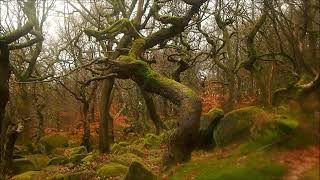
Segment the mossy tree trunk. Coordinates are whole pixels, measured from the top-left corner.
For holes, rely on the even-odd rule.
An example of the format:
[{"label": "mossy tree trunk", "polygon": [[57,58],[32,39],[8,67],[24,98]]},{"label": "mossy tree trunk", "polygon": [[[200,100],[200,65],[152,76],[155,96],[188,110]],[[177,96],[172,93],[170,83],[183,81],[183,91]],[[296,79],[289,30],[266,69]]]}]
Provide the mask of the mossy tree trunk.
[{"label": "mossy tree trunk", "polygon": [[[179,17],[161,16],[159,13],[161,6],[155,1],[152,6],[152,17],[163,24],[168,24],[163,28],[161,28],[155,32],[150,34],[144,39],[140,38],[139,30],[145,27],[145,23],[141,25],[141,21],[143,13],[143,3],[140,2],[137,9],[137,15],[134,21],[128,21],[128,19],[121,19],[109,27],[101,31],[95,31],[91,29],[87,29],[85,32],[90,36],[94,36],[98,39],[104,35],[113,34],[110,30],[115,28],[120,32],[124,33],[124,37],[128,36],[127,41],[122,41],[130,43],[132,39],[135,39],[131,46],[130,51],[128,55],[121,56],[115,60],[108,59],[106,62],[112,65],[110,74],[104,77],[107,78],[111,78],[115,77],[125,79],[130,79],[136,82],[142,90],[152,93],[158,94],[168,99],[179,106],[180,110],[179,124],[175,132],[172,136],[167,146],[167,151],[163,158],[163,162],[164,168],[177,163],[189,160],[190,159],[192,150],[194,149],[199,127],[201,110],[202,108],[201,98],[193,91],[189,88],[180,83],[168,78],[162,76],[151,69],[148,64],[140,59],[142,52],[166,41],[183,32],[186,28],[194,16],[194,15],[198,13],[202,4],[206,2],[206,0],[182,0],[187,4],[191,5],[191,6],[184,15]],[[107,108],[107,102],[105,106]]]},{"label": "mossy tree trunk", "polygon": [[114,73],[118,74],[118,77],[125,78],[129,78],[138,84],[141,89],[148,92],[158,94],[168,99],[179,106],[179,119],[178,126],[175,132],[172,136],[167,146],[167,150],[163,158],[163,168],[165,169],[174,164],[189,160],[196,143],[198,132],[202,107],[201,99],[194,91],[182,84],[171,79],[165,77],[152,70],[147,63],[141,60],[138,60],[140,54],[144,47],[146,42],[141,38],[134,41],[128,56],[120,56],[117,61],[110,61],[114,65],[113,72]]}]

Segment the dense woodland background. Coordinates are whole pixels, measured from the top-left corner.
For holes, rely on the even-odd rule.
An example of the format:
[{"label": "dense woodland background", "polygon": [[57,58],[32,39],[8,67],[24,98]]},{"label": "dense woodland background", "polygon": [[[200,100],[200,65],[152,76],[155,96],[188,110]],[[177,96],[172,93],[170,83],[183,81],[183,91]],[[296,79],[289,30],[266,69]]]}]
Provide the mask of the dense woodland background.
[{"label": "dense woodland background", "polygon": [[[166,179],[251,179],[301,179],[308,170],[319,168],[319,159],[320,82],[320,3],[316,0],[34,0],[16,1],[2,0],[0,4],[0,134],[1,179],[24,179],[69,179],[119,179],[126,175],[126,179],[153,179],[157,176]],[[233,170],[243,157],[257,163],[268,164],[264,159],[255,159],[248,155],[234,153],[235,144],[266,153],[262,157],[275,156],[287,167],[280,175],[253,174],[246,165],[245,171]],[[223,175],[219,176],[220,169],[198,158],[221,157],[225,158],[212,160],[213,164],[222,164]],[[102,170],[106,162],[118,162],[116,173]],[[140,176],[139,165],[131,163],[141,157],[145,166],[146,176]],[[264,141],[253,149],[252,142],[234,141],[240,137]],[[284,142],[290,143],[290,136],[294,139],[295,146],[289,146],[284,150],[278,146]],[[136,157],[128,156],[124,164],[117,156],[129,153]],[[34,160],[36,154],[39,160],[48,159],[40,168]],[[291,131],[277,132],[278,123]],[[235,163],[227,158],[229,153],[238,158]],[[312,171],[311,179],[318,179],[317,171]],[[52,159],[60,157],[59,163],[52,164]],[[180,164],[191,160],[182,170]],[[236,177],[226,175],[229,169]],[[259,138],[253,137],[254,132],[259,132]],[[306,162],[298,156],[312,159]],[[13,176],[28,171],[22,176]],[[51,168],[44,169],[51,162]]]}]

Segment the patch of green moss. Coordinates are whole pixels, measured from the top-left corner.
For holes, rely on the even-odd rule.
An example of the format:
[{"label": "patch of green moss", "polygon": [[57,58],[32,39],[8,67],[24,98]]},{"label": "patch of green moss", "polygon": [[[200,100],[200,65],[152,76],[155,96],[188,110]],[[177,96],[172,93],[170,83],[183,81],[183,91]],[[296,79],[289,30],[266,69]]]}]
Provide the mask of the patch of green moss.
[{"label": "patch of green moss", "polygon": [[107,164],[98,169],[97,174],[102,178],[107,178],[119,176],[125,175],[128,169],[128,167],[121,164],[115,163],[109,163],[111,164]]},{"label": "patch of green moss", "polygon": [[79,163],[80,163],[82,159],[86,157],[88,155],[86,154],[75,154],[70,157],[70,162],[72,163],[76,163],[74,164]]},{"label": "patch of green moss", "polygon": [[124,141],[122,141],[118,143],[119,145],[123,147],[131,145],[129,144],[131,143]]},{"label": "patch of green moss", "polygon": [[44,137],[40,139],[40,143],[45,147],[45,151],[49,153],[54,149],[60,147],[67,147],[68,145],[68,139],[64,136],[60,134],[53,134],[55,135],[50,135],[44,136]]},{"label": "patch of green moss", "polygon": [[83,170],[85,171],[74,172],[65,174],[64,176],[64,180],[72,180],[87,179],[92,179],[95,175],[95,173],[91,171],[87,170]]},{"label": "patch of green moss", "polygon": [[136,60],[130,56],[125,56],[123,55],[119,57],[119,60],[122,61],[130,63]]},{"label": "patch of green moss", "polygon": [[86,154],[88,153],[86,148],[83,146],[78,146],[80,147],[69,148],[71,149],[66,149],[64,154],[68,157],[70,157],[77,154]]},{"label": "patch of green moss", "polygon": [[144,142],[145,146],[154,147],[159,147],[159,146],[161,143],[161,138],[158,136],[154,134],[149,133],[145,135]]},{"label": "patch of green moss", "polygon": [[143,147],[136,145],[130,145],[125,148],[126,149],[126,153],[131,153],[136,155],[140,157],[144,157],[145,155],[146,154],[142,151]]},{"label": "patch of green moss", "polygon": [[60,165],[69,163],[69,159],[65,156],[59,156],[52,158],[48,163],[48,165]]},{"label": "patch of green moss", "polygon": [[29,171],[33,171],[37,170],[37,169],[32,161],[25,158],[20,158],[22,159],[14,159],[13,162],[13,172],[16,174],[25,172]]},{"label": "patch of green moss", "polygon": [[129,166],[133,161],[142,162],[143,162],[143,159],[140,157],[134,154],[130,153],[124,153],[126,154],[122,154],[118,156],[113,157],[112,160],[114,162],[116,162],[126,166]]},{"label": "patch of green moss", "polygon": [[173,176],[169,176],[169,179],[174,180],[178,180],[193,176],[197,180],[262,180],[281,179],[286,172],[286,168],[280,164],[274,162],[269,158],[270,154],[266,153],[258,153],[245,156],[232,156],[222,159],[215,156],[211,156],[195,160],[182,165],[174,170]]},{"label": "patch of green moss", "polygon": [[143,49],[146,42],[144,38],[139,38],[135,40],[134,40],[129,53],[129,56],[136,58],[137,58],[137,56]]},{"label": "patch of green moss", "polygon": [[288,142],[288,138],[294,136],[294,132],[297,128],[299,125],[298,121],[288,116],[280,115],[275,115],[273,119],[263,124],[256,132],[252,133],[250,140],[246,143],[241,145],[242,148],[241,148],[243,152],[249,152],[256,149],[265,147],[266,149],[269,145],[271,147],[276,145],[278,146],[282,146],[282,145],[287,143]]},{"label": "patch of green moss", "polygon": [[23,173],[12,177],[11,180],[27,180],[40,179],[44,179],[46,178],[46,174],[42,171],[30,171]]},{"label": "patch of green moss", "polygon": [[90,154],[88,155],[82,159],[81,160],[82,163],[87,164],[89,164],[92,160],[93,162],[94,156],[93,154]]},{"label": "patch of green moss", "polygon": [[152,173],[152,171],[148,168],[139,162],[132,162],[132,163],[129,168],[128,172],[125,178],[125,180],[156,180],[158,179],[156,175]]},{"label": "patch of green moss", "polygon": [[139,145],[144,143],[144,138],[138,138],[138,139],[134,141],[135,146],[136,145]]},{"label": "patch of green moss", "polygon": [[34,155],[33,155],[29,157],[28,158],[32,161],[35,166],[36,170],[40,170],[48,165],[49,159],[50,158],[46,155],[40,154],[36,154]]},{"label": "patch of green moss", "polygon": [[274,120],[276,124],[279,129],[280,130],[285,133],[290,133],[296,129],[299,125],[299,122],[298,121],[294,119],[289,116],[281,115],[276,115],[274,119]]},{"label": "patch of green moss", "polygon": [[66,149],[67,148],[56,148],[50,152],[52,153],[51,154],[56,156],[60,156],[65,154],[64,153]]}]

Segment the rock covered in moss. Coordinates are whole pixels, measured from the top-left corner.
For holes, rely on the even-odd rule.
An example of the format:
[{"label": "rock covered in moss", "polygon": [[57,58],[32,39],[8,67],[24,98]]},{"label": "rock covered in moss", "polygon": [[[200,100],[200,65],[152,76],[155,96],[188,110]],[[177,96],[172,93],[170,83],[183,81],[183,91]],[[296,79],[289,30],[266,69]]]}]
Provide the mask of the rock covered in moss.
[{"label": "rock covered in moss", "polygon": [[14,159],[13,162],[13,171],[16,175],[17,174],[29,171],[33,171],[37,169],[34,164],[31,160],[24,158],[20,158],[22,159]]},{"label": "rock covered in moss", "polygon": [[78,147],[70,148],[65,150],[64,154],[69,157],[70,157],[77,154],[88,154],[87,150],[84,146],[80,146]]},{"label": "rock covered in moss", "polygon": [[65,156],[59,156],[52,158],[48,163],[48,165],[61,165],[69,163],[69,159]]},{"label": "rock covered in moss", "polygon": [[145,147],[158,147],[161,143],[161,138],[158,136],[154,134],[149,133],[145,135],[144,141]]},{"label": "rock covered in moss", "polygon": [[123,175],[127,172],[128,168],[128,167],[118,163],[111,163],[107,164],[98,169],[98,171],[97,172],[100,178],[108,178],[112,177],[121,176]]},{"label": "rock covered in moss", "polygon": [[50,158],[46,155],[42,154],[37,154],[33,155],[27,158],[30,159],[32,161],[35,166],[36,169],[39,170],[40,170],[48,165],[49,159]]},{"label": "rock covered in moss", "polygon": [[252,129],[250,139],[249,146],[251,145],[260,146],[264,146],[276,143],[281,144],[285,141],[286,144],[289,139],[286,138],[290,135],[294,137],[293,134],[298,127],[299,125],[298,121],[288,116],[282,115],[274,115],[273,118],[268,121],[258,128]]},{"label": "rock covered in moss", "polygon": [[215,142],[218,146],[223,146],[231,143],[237,140],[241,140],[246,139],[248,138],[250,134],[250,130],[255,121],[264,121],[266,117],[267,119],[267,114],[261,108],[253,106],[250,106],[232,111],[226,114],[225,117],[221,119],[214,131],[213,134]]},{"label": "rock covered in moss", "polygon": [[198,148],[208,148],[213,146],[215,145],[212,135],[213,137],[213,132],[216,127],[221,119],[222,117],[223,119],[224,114],[223,110],[214,108],[215,109],[212,109],[206,114],[201,118],[200,123],[199,133],[198,144]]},{"label": "rock covered in moss", "polygon": [[111,149],[111,151],[113,154],[122,155],[120,154],[130,153],[134,154],[140,157],[144,157],[145,154],[142,149],[144,148],[137,145],[134,145],[122,146],[118,144],[114,144]]},{"label": "rock covered in moss", "polygon": [[62,148],[56,148],[51,151],[51,155],[57,156],[61,156],[65,154],[64,153],[66,149],[65,147],[60,147]]},{"label": "rock covered in moss", "polygon": [[95,173],[94,171],[84,170],[83,171],[73,172],[72,172],[65,174],[59,174],[61,173],[54,175],[55,176],[51,179],[54,180],[84,180],[93,179],[94,175],[95,177]]},{"label": "rock covered in moss", "polygon": [[81,163],[87,164],[91,162],[94,158],[95,157],[94,154],[90,154],[88,155],[82,159],[81,158]]},{"label": "rock covered in moss", "polygon": [[12,177],[11,180],[41,180],[46,178],[46,174],[42,171],[27,171],[29,172],[25,172],[23,173]]},{"label": "rock covered in moss", "polygon": [[71,156],[69,160],[70,160],[70,162],[75,164],[80,163],[82,162],[80,161],[88,155],[85,154],[75,154]]},{"label": "rock covered in moss", "polygon": [[44,147],[43,148],[46,153],[50,153],[53,149],[61,147],[67,147],[68,145],[68,139],[64,136],[60,134],[56,134],[52,135],[49,135],[45,136],[40,139],[40,145]]},{"label": "rock covered in moss", "polygon": [[137,161],[133,162],[132,162],[130,166],[127,174],[126,175],[125,180],[157,180],[158,178],[157,176],[152,173],[149,169],[139,162],[135,162]]},{"label": "rock covered in moss", "polygon": [[126,153],[118,156],[113,157],[112,160],[112,161],[128,166],[134,161],[141,162],[143,162],[143,159],[140,157],[134,154],[130,153]]},{"label": "rock covered in moss", "polygon": [[136,155],[140,157],[144,157],[145,155],[145,154],[142,149],[144,148],[137,145],[130,145],[125,148],[126,149],[126,153],[131,153]]}]

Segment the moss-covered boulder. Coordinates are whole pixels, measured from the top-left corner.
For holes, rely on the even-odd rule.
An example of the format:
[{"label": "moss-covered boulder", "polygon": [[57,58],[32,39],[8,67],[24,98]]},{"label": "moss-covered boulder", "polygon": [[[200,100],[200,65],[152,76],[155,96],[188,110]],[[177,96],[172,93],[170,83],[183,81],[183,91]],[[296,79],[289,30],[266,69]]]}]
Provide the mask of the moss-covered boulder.
[{"label": "moss-covered boulder", "polygon": [[48,165],[61,165],[69,163],[69,159],[65,156],[59,156],[52,158],[48,163]]},{"label": "moss-covered boulder", "polygon": [[107,178],[120,176],[125,175],[128,169],[128,167],[121,164],[115,163],[111,163],[107,164],[98,169],[97,173],[99,177],[103,179],[103,178]]},{"label": "moss-covered boulder", "polygon": [[48,165],[49,160],[50,160],[48,156],[43,154],[34,154],[36,155],[29,156],[28,159],[30,159],[33,163],[35,166],[36,170],[40,170]]},{"label": "moss-covered boulder", "polygon": [[126,154],[122,154],[118,156],[113,157],[112,160],[114,162],[116,162],[122,164],[126,166],[129,166],[133,161],[142,162],[143,162],[143,159],[140,157],[134,154],[130,153],[124,153]]},{"label": "moss-covered boulder", "polygon": [[82,159],[81,158],[81,163],[88,164],[93,161],[93,160],[95,156],[94,154],[90,154],[88,155]]},{"label": "moss-covered boulder", "polygon": [[84,146],[81,146],[77,147],[66,149],[64,154],[68,157],[70,157],[77,154],[88,154],[87,150]]},{"label": "moss-covered boulder", "polygon": [[212,136],[214,130],[223,116],[224,116],[224,112],[220,109],[213,108],[215,109],[212,109],[206,114],[201,118],[200,123],[199,133],[198,142],[198,148],[202,149],[203,148],[209,148],[214,146],[215,144],[213,139]]},{"label": "moss-covered boulder", "polygon": [[69,162],[76,164],[81,163],[81,160],[87,156],[87,154],[75,154],[71,156],[69,160],[71,161]]},{"label": "moss-covered boulder", "polygon": [[114,144],[111,149],[111,152],[114,154],[120,155],[122,154],[131,153],[136,155],[140,157],[144,157],[145,155],[145,154],[143,150],[143,145],[129,144],[124,146],[119,143],[120,144]]},{"label": "moss-covered boulder", "polygon": [[143,147],[141,147],[137,145],[130,145],[125,148],[126,149],[126,153],[131,153],[136,155],[140,157],[144,157],[145,155],[144,150],[143,152]]},{"label": "moss-covered boulder", "polygon": [[37,170],[37,169],[34,164],[31,160],[24,158],[20,158],[22,159],[14,159],[13,162],[13,171],[16,175],[17,174],[29,171],[33,171]]},{"label": "moss-covered boulder", "polygon": [[67,147],[68,145],[68,139],[64,136],[60,134],[55,134],[53,135],[49,135],[45,136],[40,139],[40,144],[43,148],[43,149],[46,153],[50,153],[56,148]]},{"label": "moss-covered boulder", "polygon": [[46,179],[46,174],[42,171],[30,171],[23,173],[12,177],[11,180],[39,180]]},{"label": "moss-covered boulder", "polygon": [[237,140],[242,140],[247,139],[250,135],[250,130],[254,123],[257,122],[265,121],[268,117],[266,113],[260,108],[254,106],[250,106],[232,111],[226,114],[224,118],[221,119],[214,131],[213,134],[215,142],[218,146],[223,146],[231,143]]},{"label": "moss-covered boulder", "polygon": [[152,147],[159,147],[159,146],[161,143],[161,138],[158,136],[154,134],[149,133],[145,135],[144,142],[145,147],[149,148]]},{"label": "moss-covered boulder", "polygon": [[58,175],[56,175],[56,178],[58,178],[58,177],[62,179],[63,176],[63,180],[84,180],[93,179],[94,175],[95,177],[95,173],[94,171],[84,170],[83,171],[75,172],[68,173],[63,175],[64,176]]},{"label": "moss-covered boulder", "polygon": [[57,156],[61,156],[65,154],[64,153],[66,149],[67,148],[64,147],[60,148],[56,148],[51,151],[51,155]]},{"label": "moss-covered boulder", "polygon": [[23,158],[29,154],[28,149],[27,150],[26,146],[19,145],[15,145],[14,149],[13,156],[14,159],[18,159]]},{"label": "moss-covered boulder", "polygon": [[298,121],[291,117],[286,115],[272,115],[272,118],[271,118],[267,121],[261,124],[256,124],[251,128],[250,133],[250,137],[248,142],[241,145],[242,149],[242,151],[250,151],[261,147],[265,147],[271,145],[276,145],[280,146],[287,145],[287,143],[291,141],[292,138],[295,138],[296,135],[294,133],[296,132],[299,125]]},{"label": "moss-covered boulder", "polygon": [[142,164],[139,162],[132,162],[130,166],[127,174],[126,175],[125,180],[156,180],[159,178],[154,174],[153,174],[151,170],[150,170]]}]

